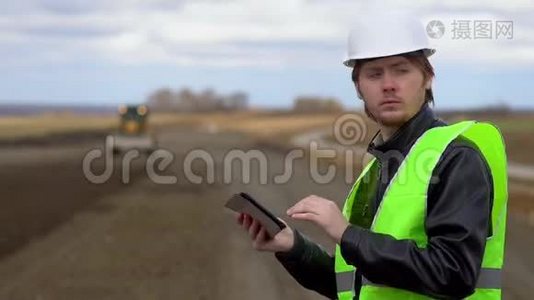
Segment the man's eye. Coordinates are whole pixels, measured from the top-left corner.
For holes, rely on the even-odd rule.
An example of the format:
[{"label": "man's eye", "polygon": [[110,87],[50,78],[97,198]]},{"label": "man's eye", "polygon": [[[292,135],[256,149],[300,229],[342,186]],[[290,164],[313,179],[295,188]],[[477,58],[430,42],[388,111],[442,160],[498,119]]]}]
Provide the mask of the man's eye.
[{"label": "man's eye", "polygon": [[374,73],[369,73],[368,76],[370,78],[378,78],[381,74],[378,72],[372,72]]}]

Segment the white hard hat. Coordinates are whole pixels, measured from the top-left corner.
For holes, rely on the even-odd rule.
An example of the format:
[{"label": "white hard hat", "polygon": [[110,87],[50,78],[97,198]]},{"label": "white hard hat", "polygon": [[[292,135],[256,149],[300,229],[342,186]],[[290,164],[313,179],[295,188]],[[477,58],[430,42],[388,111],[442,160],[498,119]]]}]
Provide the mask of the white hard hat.
[{"label": "white hard hat", "polygon": [[396,13],[392,14],[378,14],[368,15],[357,20],[357,25],[350,31],[348,39],[348,50],[343,64],[353,68],[356,60],[363,59],[383,57],[422,50],[427,57],[435,53],[435,49],[429,47],[429,40],[425,28],[418,18],[408,13]]}]

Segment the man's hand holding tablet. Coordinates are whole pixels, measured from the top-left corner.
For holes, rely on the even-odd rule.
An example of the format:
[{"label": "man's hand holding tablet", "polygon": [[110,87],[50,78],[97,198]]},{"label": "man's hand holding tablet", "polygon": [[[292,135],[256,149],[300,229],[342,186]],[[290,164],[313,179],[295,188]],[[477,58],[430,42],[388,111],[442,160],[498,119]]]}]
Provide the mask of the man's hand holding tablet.
[{"label": "man's hand holding tablet", "polygon": [[248,232],[250,237],[253,242],[253,248],[260,251],[281,252],[287,252],[293,247],[294,239],[294,234],[291,228],[279,218],[276,217],[249,195],[244,193],[240,193],[235,195],[226,202],[226,207],[239,213],[237,217],[237,222],[244,230]]}]

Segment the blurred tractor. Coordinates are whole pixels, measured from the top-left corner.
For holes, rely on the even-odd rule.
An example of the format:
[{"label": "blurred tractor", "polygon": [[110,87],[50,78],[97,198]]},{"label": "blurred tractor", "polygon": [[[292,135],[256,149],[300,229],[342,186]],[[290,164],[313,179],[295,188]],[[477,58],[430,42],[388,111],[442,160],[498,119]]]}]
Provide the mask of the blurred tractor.
[{"label": "blurred tractor", "polygon": [[136,149],[142,152],[149,154],[154,151],[157,145],[156,141],[148,131],[147,121],[149,113],[147,105],[123,105],[119,107],[119,113],[120,121],[118,131],[112,135],[113,139],[113,153],[117,154],[121,152],[127,151],[132,149]]}]

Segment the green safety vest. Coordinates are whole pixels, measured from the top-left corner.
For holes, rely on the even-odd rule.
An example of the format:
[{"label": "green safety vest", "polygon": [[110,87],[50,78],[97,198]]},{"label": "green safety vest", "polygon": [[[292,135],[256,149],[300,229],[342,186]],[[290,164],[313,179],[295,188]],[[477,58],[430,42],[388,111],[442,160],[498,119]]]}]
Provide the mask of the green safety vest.
[{"label": "green safety vest", "polygon": [[[501,271],[503,263],[507,204],[507,182],[506,157],[503,139],[498,129],[491,124],[472,121],[464,121],[452,125],[432,128],[426,131],[416,142],[400,166],[387,188],[370,227],[370,231],[390,235],[397,239],[411,239],[421,248],[426,248],[428,240],[425,230],[426,204],[427,192],[433,171],[445,149],[454,139],[461,135],[475,144],[485,159],[490,169],[493,181],[493,202],[491,214],[492,236],[487,239],[484,252],[481,271],[477,281],[475,292],[466,299],[501,299]],[[363,300],[372,299],[431,299],[431,297],[406,290],[394,288],[374,283],[363,277],[359,298]],[[352,300],[354,296],[354,279],[356,267],[346,263],[341,254],[339,244],[335,251],[335,266],[338,300]],[[359,192],[365,184],[361,181],[377,161],[373,159],[364,169],[354,184],[345,202],[343,213],[347,220],[351,220],[351,215],[354,205],[363,200]]]}]

